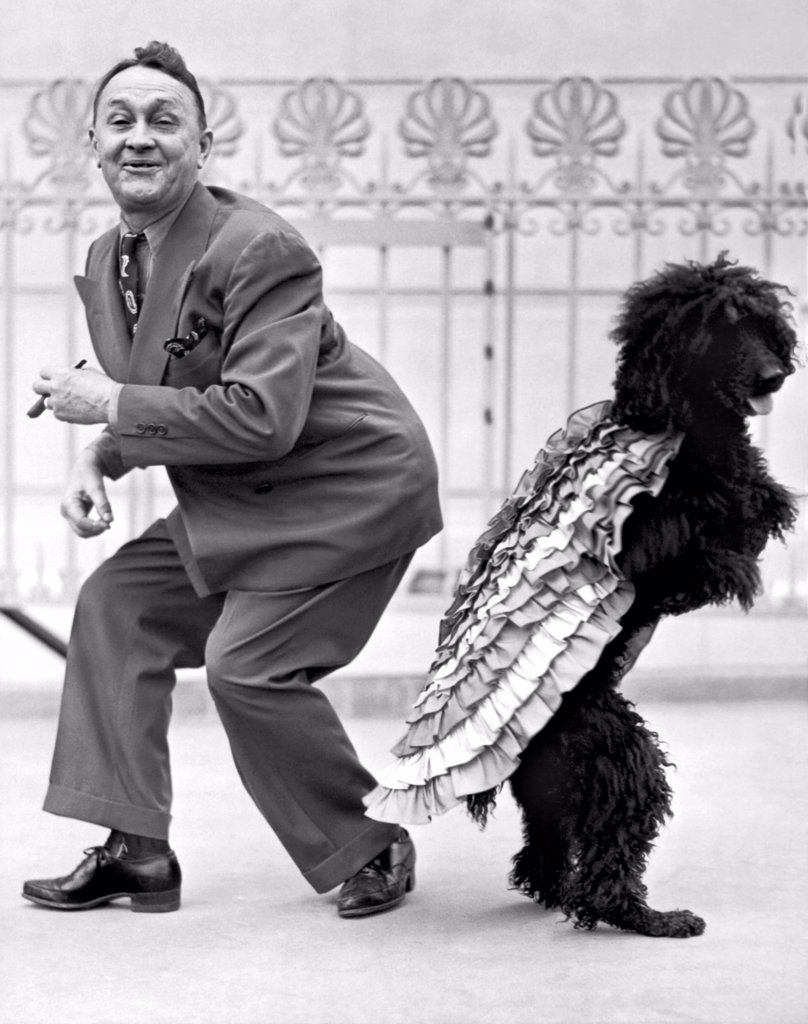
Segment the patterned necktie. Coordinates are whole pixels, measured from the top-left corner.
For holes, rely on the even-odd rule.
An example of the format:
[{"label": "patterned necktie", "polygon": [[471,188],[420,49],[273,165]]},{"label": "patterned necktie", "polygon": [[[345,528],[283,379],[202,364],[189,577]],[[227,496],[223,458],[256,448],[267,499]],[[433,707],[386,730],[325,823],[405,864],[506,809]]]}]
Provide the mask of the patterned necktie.
[{"label": "patterned necktie", "polygon": [[141,240],[145,242],[145,234],[127,232],[122,236],[120,250],[119,281],[121,291],[124,301],[126,320],[130,335],[134,337],[137,325],[142,297],[140,278],[137,256],[137,246]]}]

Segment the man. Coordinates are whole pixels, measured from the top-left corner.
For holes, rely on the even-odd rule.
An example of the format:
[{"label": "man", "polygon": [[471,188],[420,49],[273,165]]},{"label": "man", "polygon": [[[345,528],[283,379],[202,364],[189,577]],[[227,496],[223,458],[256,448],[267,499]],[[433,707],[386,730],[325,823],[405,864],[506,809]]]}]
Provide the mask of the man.
[{"label": "man", "polygon": [[418,546],[441,529],[434,460],[423,426],[392,378],[366,354],[350,344],[323,303],[320,266],[298,233],[273,212],[245,197],[197,181],[212,145],[199,88],[177,51],[153,42],[110,70],[96,91],[91,139],[96,160],[121,212],[121,225],[92,243],[85,277],[76,279],[101,371],[44,367],[34,388],[60,421],[107,425],[72,467],[61,511],[81,538],[102,534],[113,520],[103,478],[116,479],[135,466],[166,465],[178,507],[102,564],[81,587],[71,636],[57,739],[45,810],[109,827],[111,836],[65,877],[25,882],[24,897],[58,910],[88,908],[128,895],[133,911],[170,911],[179,907],[181,870],[168,842],[171,796],[167,733],[176,668],[203,664],[243,784],[310,884],[320,893],[341,885],[337,910],[347,918],[395,907],[414,883],[414,848],[406,830],[368,820],[361,798],[374,787],[325,695],[311,684],[355,656],[366,642]]}]

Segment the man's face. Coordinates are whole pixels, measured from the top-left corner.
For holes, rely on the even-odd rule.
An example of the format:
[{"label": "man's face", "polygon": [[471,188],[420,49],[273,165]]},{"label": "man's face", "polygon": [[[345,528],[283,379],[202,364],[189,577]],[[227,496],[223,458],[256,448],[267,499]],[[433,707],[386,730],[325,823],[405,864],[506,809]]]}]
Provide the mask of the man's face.
[{"label": "man's face", "polygon": [[140,229],[172,210],[188,196],[211,149],[212,134],[200,128],[196,104],[192,93],[183,83],[156,69],[137,65],[122,71],[108,82],[99,98],[97,117],[90,134],[96,159],[113,196],[131,228]]}]

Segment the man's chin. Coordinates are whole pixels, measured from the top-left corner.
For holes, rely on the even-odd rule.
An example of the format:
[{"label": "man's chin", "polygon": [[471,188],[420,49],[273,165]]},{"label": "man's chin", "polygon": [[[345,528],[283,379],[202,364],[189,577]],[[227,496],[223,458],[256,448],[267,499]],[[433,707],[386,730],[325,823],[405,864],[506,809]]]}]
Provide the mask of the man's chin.
[{"label": "man's chin", "polygon": [[113,197],[125,220],[133,227],[140,227],[132,223],[132,219],[138,217],[148,217],[146,223],[150,223],[169,213],[183,203],[196,183],[192,182],[186,190],[179,188],[176,182],[169,182],[144,177],[142,181],[132,176],[116,180],[114,187],[110,186]]},{"label": "man's chin", "polygon": [[167,204],[167,198],[161,189],[155,187],[148,182],[128,184],[117,190],[115,197],[116,202],[125,216],[130,213],[145,212],[153,213],[160,210],[162,205]]}]

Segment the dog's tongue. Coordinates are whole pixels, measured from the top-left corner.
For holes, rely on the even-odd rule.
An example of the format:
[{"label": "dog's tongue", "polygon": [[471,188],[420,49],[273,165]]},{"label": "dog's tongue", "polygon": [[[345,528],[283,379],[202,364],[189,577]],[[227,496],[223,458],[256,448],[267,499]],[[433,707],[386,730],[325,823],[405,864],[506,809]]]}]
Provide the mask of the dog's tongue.
[{"label": "dog's tongue", "polygon": [[748,398],[748,403],[754,415],[767,415],[772,411],[773,405],[773,399],[771,393],[768,394],[755,396]]}]

